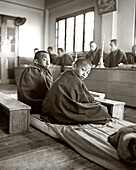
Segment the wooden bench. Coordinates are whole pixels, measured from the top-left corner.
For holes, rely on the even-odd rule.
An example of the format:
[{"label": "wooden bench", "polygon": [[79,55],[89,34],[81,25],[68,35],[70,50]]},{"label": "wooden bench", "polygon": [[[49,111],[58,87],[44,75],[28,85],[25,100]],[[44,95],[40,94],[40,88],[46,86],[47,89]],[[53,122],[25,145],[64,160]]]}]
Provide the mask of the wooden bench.
[{"label": "wooden bench", "polygon": [[30,111],[31,107],[15,99],[14,99],[10,96],[6,94],[0,92],[0,108],[1,112],[6,114],[9,115],[9,133],[18,133],[22,132],[27,131],[29,130],[30,120]]},{"label": "wooden bench", "polygon": [[123,119],[124,115],[124,108],[125,102],[118,101],[107,99],[105,99],[105,94],[103,93],[96,92],[92,91],[88,91],[94,96],[95,100],[96,100],[100,102],[101,102],[101,104],[105,105],[108,109],[109,114],[113,117],[115,117],[119,119]]},{"label": "wooden bench", "polygon": [[96,92],[92,91],[89,91],[91,95],[94,95],[92,96],[96,99],[94,100],[100,99],[104,99],[105,97],[105,93]]},{"label": "wooden bench", "polygon": [[98,101],[102,104],[106,106],[108,109],[109,114],[113,117],[115,117],[119,119],[123,119],[124,115],[124,108],[125,102],[118,101],[107,99],[103,99],[105,98],[101,99],[97,99],[97,101]]}]

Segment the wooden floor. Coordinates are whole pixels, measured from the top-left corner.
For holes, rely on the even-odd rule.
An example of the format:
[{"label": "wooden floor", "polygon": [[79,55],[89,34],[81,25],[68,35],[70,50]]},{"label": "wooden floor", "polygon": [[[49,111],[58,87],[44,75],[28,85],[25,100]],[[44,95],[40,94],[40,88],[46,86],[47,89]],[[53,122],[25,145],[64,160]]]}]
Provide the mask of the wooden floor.
[{"label": "wooden floor", "polygon": [[5,114],[0,113],[0,170],[22,170],[26,169],[31,170],[47,170],[49,169],[54,170],[73,169],[77,169],[81,170],[84,169],[101,170],[105,169],[96,164],[84,158],[66,144],[65,143],[58,140],[54,139],[47,135],[31,127],[30,128],[30,132],[11,135],[8,134],[8,116],[4,115]]},{"label": "wooden floor", "polygon": [[[15,134],[14,135],[8,134],[8,116],[5,115],[0,112],[0,170],[35,170],[64,170],[62,169],[69,170],[76,169],[81,170],[85,169],[92,170],[102,170],[106,169],[88,160],[80,155],[69,146],[63,142],[60,141],[52,138],[49,136],[43,133],[38,130],[31,127],[30,128],[29,132],[25,133]],[[125,107],[125,119],[136,123],[136,110],[135,108]],[[0,85],[0,91],[4,93],[13,95],[15,98],[16,94],[16,87],[13,85],[8,86],[4,86]]]}]

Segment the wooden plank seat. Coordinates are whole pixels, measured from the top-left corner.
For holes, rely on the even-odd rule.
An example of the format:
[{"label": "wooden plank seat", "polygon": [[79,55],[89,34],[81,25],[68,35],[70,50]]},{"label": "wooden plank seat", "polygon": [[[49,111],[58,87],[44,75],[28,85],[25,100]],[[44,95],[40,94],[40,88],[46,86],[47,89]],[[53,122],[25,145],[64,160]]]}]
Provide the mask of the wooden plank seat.
[{"label": "wooden plank seat", "polygon": [[105,97],[105,93],[96,92],[92,91],[88,91],[91,93],[89,94],[92,94],[95,99],[95,100],[100,99],[104,99]]},{"label": "wooden plank seat", "polygon": [[31,127],[32,126],[49,135],[55,138],[56,138],[60,139],[64,141],[68,144],[84,157],[104,167],[113,170],[117,169],[115,170],[126,169],[124,170],[134,169],[134,166],[125,165],[119,160],[116,149],[111,145],[109,144],[107,139],[110,134],[112,134],[122,127],[127,126],[134,125],[133,123],[123,120],[112,118],[112,121],[104,125],[96,124],[88,124],[80,125],[82,124],[72,125],[66,125],[54,124],[40,120],[40,115],[35,114],[30,116]]},{"label": "wooden plank seat", "polygon": [[99,99],[101,98],[97,99],[97,101],[101,102],[101,104],[105,105],[108,109],[109,114],[113,117],[120,119],[123,119],[124,117],[124,110],[125,102],[118,101],[107,99]]},{"label": "wooden plank seat", "polygon": [[125,102],[117,101],[109,99],[105,99],[105,94],[103,93],[96,92],[92,91],[88,91],[94,96],[95,100],[96,100],[100,102],[101,102],[101,104],[105,105],[108,109],[109,114],[113,117],[120,119],[123,119],[124,115],[124,110]]},{"label": "wooden plank seat", "polygon": [[3,113],[9,115],[9,133],[18,133],[22,132],[27,131],[29,130],[30,120],[30,109],[31,107],[11,97],[11,96],[0,92],[0,108],[2,112]]}]

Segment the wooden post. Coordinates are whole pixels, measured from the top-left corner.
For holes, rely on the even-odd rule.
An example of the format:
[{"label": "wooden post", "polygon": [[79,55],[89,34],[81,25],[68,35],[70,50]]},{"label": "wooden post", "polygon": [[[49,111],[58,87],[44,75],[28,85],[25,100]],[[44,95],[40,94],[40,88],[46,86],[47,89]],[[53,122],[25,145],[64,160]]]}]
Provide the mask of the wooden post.
[{"label": "wooden post", "polygon": [[100,68],[104,68],[103,55],[104,50],[104,46],[105,34],[103,32],[102,36],[101,45],[102,43],[101,47],[102,45],[101,50],[101,55],[100,60],[97,67]]}]

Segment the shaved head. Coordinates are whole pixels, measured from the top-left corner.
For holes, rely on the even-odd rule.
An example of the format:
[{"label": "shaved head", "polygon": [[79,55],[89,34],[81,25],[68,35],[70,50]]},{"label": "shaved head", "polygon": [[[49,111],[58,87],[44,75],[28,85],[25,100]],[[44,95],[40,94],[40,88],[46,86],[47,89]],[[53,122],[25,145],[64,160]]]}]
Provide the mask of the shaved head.
[{"label": "shaved head", "polygon": [[34,59],[37,59],[38,60],[44,56],[44,58],[46,54],[47,55],[49,54],[45,51],[39,51],[35,53]]},{"label": "shaved head", "polygon": [[79,59],[75,62],[75,64],[77,67],[83,65],[89,65],[91,67],[92,66],[91,62],[87,59],[81,59],[83,58]]},{"label": "shaved head", "polygon": [[78,59],[75,63],[74,71],[77,76],[82,80],[84,80],[89,74],[91,70],[91,64],[89,60],[87,59]]}]

